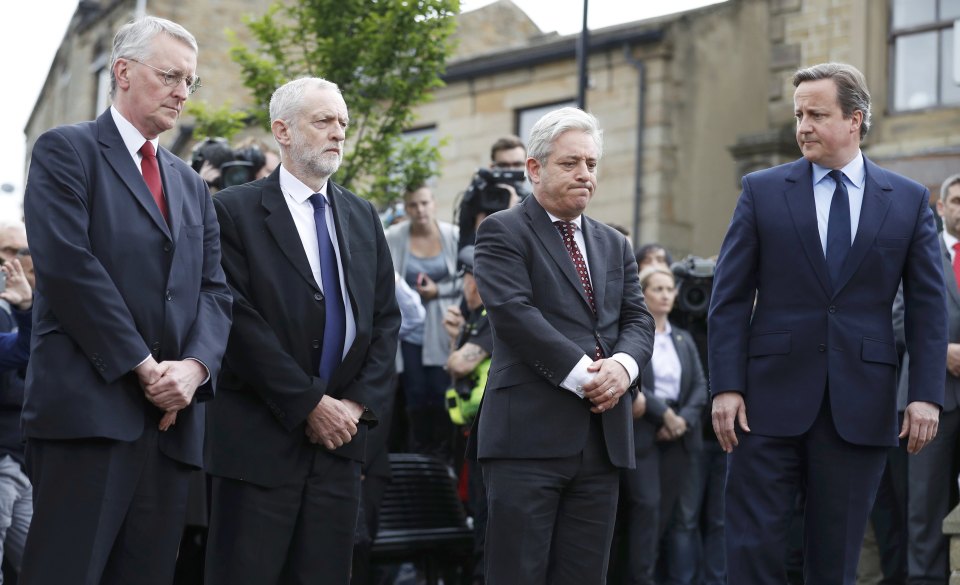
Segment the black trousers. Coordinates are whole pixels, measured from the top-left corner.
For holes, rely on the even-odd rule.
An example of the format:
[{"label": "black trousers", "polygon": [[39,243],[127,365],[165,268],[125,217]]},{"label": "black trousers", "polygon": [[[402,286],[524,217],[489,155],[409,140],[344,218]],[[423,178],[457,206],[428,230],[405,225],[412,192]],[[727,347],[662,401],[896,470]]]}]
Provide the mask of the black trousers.
[{"label": "black trousers", "polygon": [[27,446],[28,469],[34,488],[35,510],[25,549],[20,583],[28,585],[168,585],[172,582],[179,543],[184,525],[189,479],[192,468],[162,455],[158,446],[158,431],[153,420],[147,420],[143,434],[137,441],[127,442],[103,439],[61,440],[29,440]]},{"label": "black trousers", "polygon": [[593,416],[588,440],[582,452],[569,457],[542,459],[486,459],[481,461],[488,502],[487,532],[485,542],[485,568],[487,585],[599,585],[605,582],[617,506],[619,486],[619,470],[610,463],[598,416]]},{"label": "black trousers", "polygon": [[319,446],[315,451],[309,476],[301,480],[277,487],[268,488],[237,480],[219,477],[213,477],[210,521],[205,568],[205,585],[345,585],[349,583],[360,493],[360,463],[330,454]]}]

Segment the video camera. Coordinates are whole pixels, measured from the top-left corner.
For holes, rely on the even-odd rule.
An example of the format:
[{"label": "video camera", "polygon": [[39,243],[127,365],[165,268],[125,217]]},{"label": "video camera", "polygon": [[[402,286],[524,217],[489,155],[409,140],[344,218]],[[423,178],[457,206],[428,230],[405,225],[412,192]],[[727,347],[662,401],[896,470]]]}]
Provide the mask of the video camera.
[{"label": "video camera", "polygon": [[191,167],[199,173],[204,163],[208,162],[220,171],[220,177],[212,182],[211,187],[222,189],[254,180],[256,174],[266,163],[265,154],[256,146],[233,150],[224,138],[208,138],[194,146],[191,158]]},{"label": "video camera", "polygon": [[511,192],[500,185],[508,185],[514,189],[521,201],[530,194],[523,170],[510,170],[481,168],[477,170],[470,184],[464,193],[457,210],[457,223],[460,229],[460,247],[474,243],[476,220],[478,214],[483,213],[487,215],[507,209],[510,205]]},{"label": "video camera", "polygon": [[716,261],[695,256],[689,256],[683,260],[674,263],[671,268],[678,285],[677,303],[676,308],[692,318],[706,316],[709,307],[716,265]]}]

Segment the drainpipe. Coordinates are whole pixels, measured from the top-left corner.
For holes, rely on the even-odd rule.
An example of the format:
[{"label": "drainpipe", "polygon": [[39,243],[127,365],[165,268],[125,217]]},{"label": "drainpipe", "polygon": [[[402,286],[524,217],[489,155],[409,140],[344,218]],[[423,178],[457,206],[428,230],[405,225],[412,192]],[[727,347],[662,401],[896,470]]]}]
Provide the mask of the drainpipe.
[{"label": "drainpipe", "polygon": [[588,2],[588,0],[583,0],[583,18],[581,34],[577,46],[578,86],[577,106],[586,112],[586,93],[588,82],[588,76],[587,69],[589,54]]},{"label": "drainpipe", "polygon": [[137,19],[141,18],[146,15],[146,6],[147,0],[136,0],[136,4],[134,14],[134,18]]},{"label": "drainpipe", "polygon": [[624,54],[626,61],[636,68],[638,76],[637,123],[637,140],[635,152],[635,172],[634,213],[632,230],[634,245],[639,247],[643,242],[640,231],[641,217],[643,198],[643,167],[645,116],[644,100],[645,96],[645,61],[633,58],[630,44],[624,44]]}]

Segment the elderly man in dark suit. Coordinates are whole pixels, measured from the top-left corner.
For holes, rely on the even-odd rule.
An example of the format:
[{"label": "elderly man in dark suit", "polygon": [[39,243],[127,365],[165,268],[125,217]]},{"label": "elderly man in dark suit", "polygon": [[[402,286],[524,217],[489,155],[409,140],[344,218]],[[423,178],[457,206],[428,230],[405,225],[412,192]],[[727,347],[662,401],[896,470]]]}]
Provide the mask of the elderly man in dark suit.
[{"label": "elderly man in dark suit", "polygon": [[113,105],[95,121],[48,130],[35,142],[25,196],[25,216],[36,274],[37,290],[33,350],[27,373],[23,422],[27,438],[27,462],[34,489],[35,513],[26,544],[21,584],[170,584],[184,521],[189,471],[201,466],[204,429],[203,401],[212,398],[230,324],[231,299],[220,264],[219,229],[210,196],[201,178],[179,159],[157,145],[159,134],[174,127],[189,95],[198,87],[196,40],[181,26],[163,19],[147,17],[123,26],[115,37],[111,65]]},{"label": "elderly man in dark suit", "polygon": [[480,224],[475,252],[477,281],[495,335],[493,357],[475,439],[488,493],[489,512],[486,545],[487,584],[597,584],[604,583],[617,503],[619,469],[634,466],[631,405],[637,377],[653,351],[653,320],[642,299],[635,260],[627,240],[613,229],[582,214],[595,193],[602,140],[596,118],[575,108],[563,108],[547,114],[532,128],[526,169],[535,193],[518,206],[491,216]]},{"label": "elderly man in dark suit", "polygon": [[[870,124],[870,96],[863,75],[851,65],[828,63],[800,70],[793,76],[797,139],[804,158],[791,163],[748,175],[719,255],[709,315],[709,357],[714,427],[722,447],[730,454],[726,490],[728,582],[738,585],[783,583],[787,526],[801,485],[804,491],[804,575],[807,582],[853,585],[866,521],[885,465],[887,448],[898,444],[898,435],[909,438],[908,451],[915,454],[936,436],[945,375],[946,332],[943,272],[927,188],[877,166],[859,151]],[[897,350],[890,311],[902,278],[904,295],[906,345],[913,361],[909,382],[909,401],[900,427],[897,410]]]},{"label": "elderly man in dark suit", "polygon": [[281,165],[267,178],[219,192],[214,202],[222,228],[223,262],[234,299],[234,323],[227,350],[218,402],[209,412],[208,461],[213,480],[210,532],[205,572],[207,584],[348,583],[360,492],[360,464],[364,455],[367,426],[377,423],[392,387],[400,315],[395,295],[393,266],[376,208],[329,180],[342,161],[348,109],[337,85],[319,78],[301,78],[278,88],[269,103],[273,134],[281,150]]}]

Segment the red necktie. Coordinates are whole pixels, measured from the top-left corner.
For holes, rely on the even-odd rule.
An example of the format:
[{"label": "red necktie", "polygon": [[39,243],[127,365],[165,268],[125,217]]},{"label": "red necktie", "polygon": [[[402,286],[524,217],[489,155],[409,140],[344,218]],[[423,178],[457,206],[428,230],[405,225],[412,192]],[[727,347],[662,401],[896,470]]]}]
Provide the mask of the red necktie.
[{"label": "red necktie", "polygon": [[[571,222],[556,221],[555,224],[562,237],[563,241],[577,272],[579,277],[590,307],[594,314],[597,312],[595,302],[594,294],[586,264],[574,237],[576,225]],[[598,342],[595,349],[595,360],[603,359],[603,352]]]},{"label": "red necktie", "polygon": [[147,140],[141,148],[140,152],[142,156],[141,167],[143,177],[165,221],[167,221],[167,207],[163,192],[158,163],[154,148],[151,142]]},{"label": "red necktie", "polygon": [[960,288],[960,242],[958,242],[953,244],[954,255],[953,260],[953,269],[957,286]]}]

